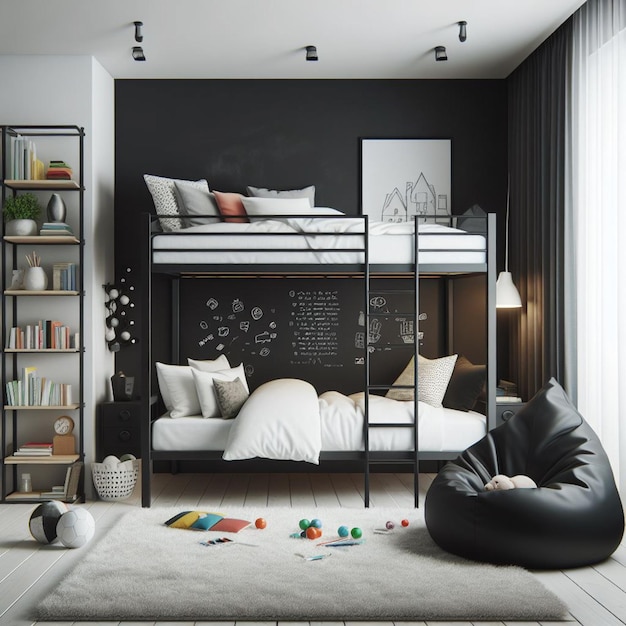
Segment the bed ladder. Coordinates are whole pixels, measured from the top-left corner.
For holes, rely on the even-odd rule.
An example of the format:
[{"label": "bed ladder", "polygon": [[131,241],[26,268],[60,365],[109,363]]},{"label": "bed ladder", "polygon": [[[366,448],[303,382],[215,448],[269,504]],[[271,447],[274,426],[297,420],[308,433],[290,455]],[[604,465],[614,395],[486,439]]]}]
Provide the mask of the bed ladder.
[{"label": "bed ladder", "polygon": [[[370,289],[368,275],[368,284],[365,322],[366,326],[365,356],[366,374],[366,385],[364,397],[364,448],[365,460],[364,483],[364,503],[367,508],[370,503],[370,473],[373,465],[411,465],[413,470],[414,492],[414,507],[419,509],[419,465],[418,442],[418,417],[417,385],[398,385],[394,384],[380,385],[371,383],[370,372],[370,355],[369,351],[371,323],[380,318],[391,317],[400,317],[412,320],[413,324],[413,332],[414,380],[417,381],[418,371],[418,360],[417,356],[419,344],[418,322],[419,318],[418,283],[418,277],[415,278],[413,312],[372,312],[370,301],[371,296],[399,293],[406,294],[406,290],[396,289]],[[374,423],[370,421],[369,402],[370,395],[388,391],[391,389],[404,390],[413,390],[414,406],[414,418],[412,422],[390,423]],[[413,430],[413,449],[405,452],[376,452],[370,450],[370,430],[382,428],[408,428]],[[384,343],[385,348],[405,348],[411,344],[403,343]]]}]

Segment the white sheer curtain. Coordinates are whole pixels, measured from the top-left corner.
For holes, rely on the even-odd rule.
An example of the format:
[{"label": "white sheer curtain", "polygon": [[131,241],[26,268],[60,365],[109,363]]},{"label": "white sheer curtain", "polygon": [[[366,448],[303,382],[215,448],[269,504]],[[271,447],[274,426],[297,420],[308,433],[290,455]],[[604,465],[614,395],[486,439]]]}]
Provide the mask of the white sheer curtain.
[{"label": "white sheer curtain", "polygon": [[626,385],[626,0],[590,0],[575,14],[572,56],[571,162],[569,188],[571,192],[573,247],[571,251],[576,269],[577,388],[578,408],[599,435],[608,454],[622,494],[626,494]]}]

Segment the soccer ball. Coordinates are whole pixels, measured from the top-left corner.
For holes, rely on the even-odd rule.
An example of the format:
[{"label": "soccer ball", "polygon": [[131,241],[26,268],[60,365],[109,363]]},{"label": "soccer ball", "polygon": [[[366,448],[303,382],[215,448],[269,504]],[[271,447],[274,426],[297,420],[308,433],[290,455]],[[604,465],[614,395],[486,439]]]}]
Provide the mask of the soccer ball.
[{"label": "soccer ball", "polygon": [[57,539],[57,524],[61,516],[69,510],[68,506],[63,502],[51,500],[38,505],[33,511],[30,517],[29,524],[29,530],[34,539],[41,543],[45,544],[54,543]]},{"label": "soccer ball", "polygon": [[86,509],[74,507],[61,515],[56,526],[56,533],[59,540],[65,547],[72,548],[77,548],[82,546],[89,542],[93,536],[95,531],[95,522],[93,517]]}]

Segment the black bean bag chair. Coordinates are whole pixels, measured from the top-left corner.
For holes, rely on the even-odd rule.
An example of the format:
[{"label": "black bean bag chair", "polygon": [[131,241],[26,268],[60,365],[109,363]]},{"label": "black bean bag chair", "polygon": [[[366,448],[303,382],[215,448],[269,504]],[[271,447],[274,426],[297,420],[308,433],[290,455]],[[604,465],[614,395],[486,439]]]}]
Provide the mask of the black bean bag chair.
[{"label": "black bean bag chair", "polygon": [[[466,558],[500,564],[515,564],[534,569],[556,569],[584,566],[604,560],[611,555],[621,541],[624,530],[623,509],[608,459],[597,436],[572,404],[557,380],[551,379],[530,402],[507,422],[494,430],[441,469],[428,490],[425,502],[426,525],[433,540],[443,549]],[[484,485],[496,474],[514,475],[526,474],[536,482],[537,488],[485,492]]]}]

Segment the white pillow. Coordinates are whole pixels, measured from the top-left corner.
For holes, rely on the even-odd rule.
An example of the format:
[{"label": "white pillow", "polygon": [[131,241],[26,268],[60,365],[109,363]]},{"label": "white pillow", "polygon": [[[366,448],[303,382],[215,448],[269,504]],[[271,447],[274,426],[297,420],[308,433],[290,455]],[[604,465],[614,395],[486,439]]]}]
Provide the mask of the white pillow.
[{"label": "white pillow", "polygon": [[179,207],[175,191],[175,183],[182,185],[186,185],[209,192],[209,187],[206,179],[202,179],[194,181],[175,179],[146,174],[144,174],[144,180],[152,196],[156,211],[159,216],[173,216],[171,217],[160,217],[159,220],[162,230],[168,232],[179,230],[184,227],[183,221],[180,217],[183,213]]},{"label": "white pillow", "polygon": [[196,360],[189,358],[187,360],[189,366],[196,369],[207,372],[214,372],[232,368],[226,355],[222,354],[216,360]]},{"label": "white pillow", "polygon": [[[419,368],[417,389],[418,395],[418,400],[437,408],[442,407],[442,402],[454,369],[458,354],[448,356],[430,360],[418,354],[418,364]],[[395,385],[415,386],[414,373],[414,357],[412,357],[407,366],[396,380]],[[414,399],[414,389],[391,389],[386,394],[387,398],[403,401],[409,401]]]},{"label": "white pillow", "polygon": [[266,188],[260,188],[251,186],[247,186],[247,192],[249,196],[260,198],[307,198],[311,208],[315,205],[315,186],[312,185],[301,189],[293,190],[274,190]]},{"label": "white pillow", "polygon": [[[156,362],[158,384],[165,407],[173,418],[182,417],[191,415],[195,416],[200,414],[200,403],[196,391],[192,373],[189,366],[172,365]],[[215,360],[196,361],[188,359],[189,364],[209,372],[228,369],[230,365],[225,355],[221,355]]]},{"label": "white pillow", "polygon": [[257,216],[262,217],[286,215],[310,215],[315,213],[315,209],[310,206],[308,199],[304,198],[291,198],[287,199],[277,198],[272,198],[242,197],[242,202],[246,212],[249,217]]},{"label": "white pillow", "polygon": [[166,408],[172,418],[176,418],[181,417],[200,414],[200,405],[192,374],[192,368],[187,366],[168,365],[157,361],[156,365],[158,382],[162,398]]},{"label": "white pillow", "polygon": [[214,372],[207,372],[192,368],[192,374],[196,392],[199,400],[201,413],[204,418],[220,417],[220,412],[214,388],[214,380],[233,381],[238,377],[241,381],[249,394],[249,389],[247,384],[243,364],[230,369]]}]

